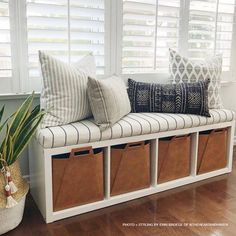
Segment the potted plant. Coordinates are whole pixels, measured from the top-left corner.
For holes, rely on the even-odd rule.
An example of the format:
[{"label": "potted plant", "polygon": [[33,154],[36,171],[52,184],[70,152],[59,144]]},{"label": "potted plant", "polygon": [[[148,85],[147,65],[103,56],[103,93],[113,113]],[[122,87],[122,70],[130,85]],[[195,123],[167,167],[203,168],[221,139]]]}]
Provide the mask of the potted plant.
[{"label": "potted plant", "polygon": [[32,109],[34,96],[33,92],[23,103],[18,110],[2,123],[2,119],[4,111],[4,106],[0,112],[0,132],[2,132],[4,127],[5,132],[0,147],[0,221],[0,234],[5,233],[15,228],[21,222],[23,215],[26,196],[29,189],[29,185],[22,177],[18,160],[21,154],[27,146],[40,123],[45,113],[40,110],[40,106],[38,105]]}]

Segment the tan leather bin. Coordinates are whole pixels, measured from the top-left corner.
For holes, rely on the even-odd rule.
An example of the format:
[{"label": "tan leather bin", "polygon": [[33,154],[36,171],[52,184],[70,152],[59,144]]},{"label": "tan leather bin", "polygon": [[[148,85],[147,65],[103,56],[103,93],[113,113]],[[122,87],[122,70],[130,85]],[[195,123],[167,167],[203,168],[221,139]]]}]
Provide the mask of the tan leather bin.
[{"label": "tan leather bin", "polygon": [[190,172],[190,159],[191,141],[191,137],[190,135],[186,135],[184,136],[177,136],[160,139],[159,138],[158,157],[158,176],[157,181],[158,183],[162,183],[173,180],[188,176],[189,176]]},{"label": "tan leather bin", "polygon": [[150,144],[147,142],[137,142],[135,143],[131,143],[124,145],[115,146],[111,148],[111,183],[110,187],[112,196],[137,190],[150,187]]},{"label": "tan leather bin", "polygon": [[103,149],[92,149],[92,147],[86,147],[84,148],[72,149],[71,153],[66,155],[57,155],[52,157],[52,169],[53,191],[53,210],[56,211],[80,205],[97,201],[104,199],[104,188],[103,165]]},{"label": "tan leather bin", "polygon": [[226,128],[222,129],[219,129],[201,132],[199,135],[198,155],[198,159],[197,172],[199,174],[205,173],[220,169],[225,168],[227,164],[227,138],[228,132]]}]

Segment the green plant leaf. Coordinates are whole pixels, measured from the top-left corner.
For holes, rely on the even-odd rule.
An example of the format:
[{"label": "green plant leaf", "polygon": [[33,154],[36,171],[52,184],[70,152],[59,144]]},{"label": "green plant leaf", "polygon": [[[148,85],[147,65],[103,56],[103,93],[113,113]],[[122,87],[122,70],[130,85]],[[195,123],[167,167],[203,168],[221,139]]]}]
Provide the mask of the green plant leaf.
[{"label": "green plant leaf", "polygon": [[0,126],[0,133],[8,121],[8,120],[9,119],[5,120],[5,122],[1,125]]},{"label": "green plant leaf", "polygon": [[22,129],[24,129],[27,125],[28,127],[28,123],[30,123],[32,126],[32,124],[31,120],[35,118],[33,117],[36,117],[40,112],[40,105],[37,105],[33,110],[23,122],[20,128],[16,130],[18,131],[13,135],[14,142],[15,142],[17,138],[18,140],[18,137],[22,131]]},{"label": "green plant leaf", "polygon": [[13,117],[13,119],[11,123],[9,132],[10,134],[13,138],[14,140],[14,136],[18,135],[17,134],[17,130],[18,132],[22,125],[22,124],[24,121],[29,115],[30,114],[29,111],[32,105],[34,96],[34,91],[23,103],[17,111]]},{"label": "green plant leaf", "polygon": [[45,114],[41,114],[38,120],[37,121],[25,135],[24,137],[19,144],[16,149],[15,151],[14,149],[13,157],[11,163],[14,163],[19,156],[23,151],[28,144],[31,138],[34,134],[44,115]]},{"label": "green plant leaf", "polygon": [[[7,129],[5,137],[2,143],[0,146],[0,153],[3,153],[3,146],[7,144],[4,142],[6,138],[7,139],[9,132],[9,126],[8,129]],[[10,117],[6,119],[4,123],[0,126],[0,133],[4,127],[7,123],[10,118],[15,114],[13,113]]]},{"label": "green plant leaf", "polygon": [[31,112],[27,118],[26,118],[22,124],[21,128],[19,132],[20,133],[23,128],[34,118],[40,113],[40,105],[39,105],[35,106],[35,107]]},{"label": "green plant leaf", "polygon": [[40,116],[44,116],[45,113],[41,112],[39,112],[41,111],[36,109],[34,113],[34,110],[31,115],[28,117],[31,118],[27,123],[25,121],[25,125],[22,128],[22,129],[19,134],[15,140],[14,147],[14,149],[18,149],[17,148],[20,144],[21,142],[28,133],[29,133],[33,126],[35,122],[38,122],[36,121],[42,117]]},{"label": "green plant leaf", "polygon": [[4,111],[5,107],[5,105],[4,105],[1,110],[0,113],[0,123],[1,123]]},{"label": "green plant leaf", "polygon": [[[35,107],[31,110],[33,102],[34,94],[33,92],[23,103],[16,112],[11,115],[3,124],[0,124],[0,133],[5,125],[7,125],[5,137],[0,147],[0,153],[6,162],[10,165],[16,161],[27,145],[34,134],[45,113],[44,111],[40,111],[40,107],[39,105]],[[4,111],[4,106],[0,111],[0,119],[1,121]],[[12,118],[10,123],[9,120],[10,118]]]},{"label": "green plant leaf", "polygon": [[2,154],[3,159],[4,159],[6,162],[8,157],[7,156],[7,144],[9,136],[9,125],[7,124],[6,136],[5,137],[2,143],[1,147],[1,151],[0,151]]},{"label": "green plant leaf", "polygon": [[5,153],[6,157],[6,160],[8,164],[11,163],[12,158],[13,154],[13,143],[12,138],[9,134],[6,142],[6,155]]}]

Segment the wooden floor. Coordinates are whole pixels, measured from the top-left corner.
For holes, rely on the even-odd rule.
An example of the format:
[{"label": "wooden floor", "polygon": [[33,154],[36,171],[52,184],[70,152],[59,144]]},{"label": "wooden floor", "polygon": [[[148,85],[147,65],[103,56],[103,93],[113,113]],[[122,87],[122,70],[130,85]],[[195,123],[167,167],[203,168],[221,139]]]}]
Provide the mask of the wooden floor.
[{"label": "wooden floor", "polygon": [[23,221],[18,228],[5,235],[18,236],[81,236],[85,235],[92,236],[108,236],[130,235],[135,236],[144,235],[173,236],[177,235],[184,236],[192,236],[196,235],[207,236],[236,235],[236,148],[234,154],[234,169],[231,174],[218,177],[172,190],[139,199],[107,208],[67,219],[50,224],[45,224],[31,197],[29,195],[26,205],[25,215]]}]

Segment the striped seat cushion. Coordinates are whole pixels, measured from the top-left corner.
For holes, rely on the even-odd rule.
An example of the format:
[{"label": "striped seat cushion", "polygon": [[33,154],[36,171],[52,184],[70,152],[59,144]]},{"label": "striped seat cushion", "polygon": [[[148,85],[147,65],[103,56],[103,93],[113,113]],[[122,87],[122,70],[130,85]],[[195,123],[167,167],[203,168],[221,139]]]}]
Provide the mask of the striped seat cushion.
[{"label": "striped seat cushion", "polygon": [[201,126],[213,124],[230,121],[234,120],[234,112],[226,109],[210,109],[211,118],[195,115],[158,113],[130,113],[118,122],[111,128],[101,132],[99,128],[95,123],[93,119],[84,120],[82,121],[65,125],[41,129],[37,132],[36,136],[40,144],[45,148],[52,148],[99,141],[133,136],[154,133]]}]

